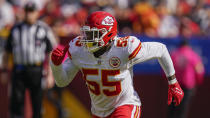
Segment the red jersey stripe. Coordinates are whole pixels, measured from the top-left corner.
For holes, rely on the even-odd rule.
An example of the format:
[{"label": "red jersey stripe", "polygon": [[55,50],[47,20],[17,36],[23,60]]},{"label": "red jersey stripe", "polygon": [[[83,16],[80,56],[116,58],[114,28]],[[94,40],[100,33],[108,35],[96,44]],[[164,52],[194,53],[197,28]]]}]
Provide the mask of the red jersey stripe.
[{"label": "red jersey stripe", "polygon": [[130,60],[136,57],[136,56],[140,50],[141,48],[141,41],[138,46],[129,56],[129,60]]}]

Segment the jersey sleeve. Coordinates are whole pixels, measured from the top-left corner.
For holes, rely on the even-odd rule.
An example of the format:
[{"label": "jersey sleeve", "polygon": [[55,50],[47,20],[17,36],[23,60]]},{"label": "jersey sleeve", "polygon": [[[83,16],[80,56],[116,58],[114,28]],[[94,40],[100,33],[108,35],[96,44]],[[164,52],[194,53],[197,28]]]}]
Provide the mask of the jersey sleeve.
[{"label": "jersey sleeve", "polygon": [[38,24],[43,27],[44,27],[46,33],[45,34],[46,47],[47,45],[46,50],[47,53],[51,51],[53,51],[51,50],[57,46],[57,41],[55,36],[51,28],[45,23],[41,21],[38,21]]},{"label": "jersey sleeve", "polygon": [[153,59],[158,59],[158,61],[165,73],[167,77],[171,76],[176,73],[175,72],[175,71],[172,60],[169,54],[168,50],[164,44],[156,42],[145,42],[141,43],[136,37],[135,40],[137,41],[133,41],[138,43],[133,44],[135,43],[130,42],[129,49],[130,47],[130,52],[132,56],[128,56],[133,58],[129,58],[130,67],[138,63],[144,62]]},{"label": "jersey sleeve", "polygon": [[53,61],[50,61],[50,65],[52,70],[56,85],[60,87],[64,87],[66,86],[72,81],[79,70],[79,67],[78,69],[68,57],[64,62],[64,63],[58,66],[56,66],[51,62]]},{"label": "jersey sleeve", "polygon": [[50,52],[55,46],[56,48],[57,43],[56,39],[51,29],[49,27],[46,34],[46,36],[47,48],[47,52]]},{"label": "jersey sleeve", "polygon": [[60,87],[64,87],[66,86],[72,81],[79,70],[79,68],[73,63],[72,56],[71,56],[74,50],[74,43],[72,40],[69,44],[69,49],[67,53],[68,53],[68,58],[66,58],[66,59],[61,65],[57,66],[54,65],[51,61],[50,59],[50,63],[52,70],[56,85]]}]

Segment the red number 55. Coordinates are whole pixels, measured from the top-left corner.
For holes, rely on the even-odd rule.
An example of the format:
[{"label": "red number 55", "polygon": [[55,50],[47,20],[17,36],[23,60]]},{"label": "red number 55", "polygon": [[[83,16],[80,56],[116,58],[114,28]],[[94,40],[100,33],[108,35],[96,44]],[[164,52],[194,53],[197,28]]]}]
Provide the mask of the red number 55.
[{"label": "red number 55", "polygon": [[[106,89],[102,89],[103,94],[105,94],[107,96],[115,96],[119,94],[120,94],[121,90],[121,82],[119,81],[110,81],[108,80],[108,76],[115,76],[119,74],[120,74],[120,70],[101,70],[101,77],[99,78],[100,80],[101,78],[102,86],[107,87],[112,87],[116,88],[114,90]],[[99,76],[99,70],[97,69],[85,69],[83,68],[82,70],[84,79],[86,80],[88,88],[92,93],[96,95],[100,95],[101,93],[100,88],[100,84],[95,81],[93,81],[87,80],[87,76],[90,75]]]}]

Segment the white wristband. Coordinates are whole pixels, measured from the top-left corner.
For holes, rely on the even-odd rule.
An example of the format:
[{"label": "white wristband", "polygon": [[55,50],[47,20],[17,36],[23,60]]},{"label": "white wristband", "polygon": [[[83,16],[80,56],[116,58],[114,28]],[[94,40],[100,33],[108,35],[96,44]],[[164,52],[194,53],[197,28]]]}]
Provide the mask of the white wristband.
[{"label": "white wristband", "polygon": [[173,80],[168,81],[169,85],[174,84],[178,81],[177,80],[175,77]]}]

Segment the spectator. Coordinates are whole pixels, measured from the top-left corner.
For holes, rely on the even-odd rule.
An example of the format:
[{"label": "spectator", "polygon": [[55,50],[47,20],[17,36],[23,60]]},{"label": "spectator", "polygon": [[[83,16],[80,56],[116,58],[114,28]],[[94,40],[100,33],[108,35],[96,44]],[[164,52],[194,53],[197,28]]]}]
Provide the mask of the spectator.
[{"label": "spectator", "polygon": [[157,29],[159,25],[160,21],[160,20],[157,14],[151,5],[146,2],[139,2],[141,3],[137,3],[134,7],[134,10],[136,13],[138,17],[138,18],[135,22],[134,20],[133,26],[134,32],[141,33],[151,36],[157,36]]},{"label": "spectator", "polygon": [[51,0],[7,0],[9,1],[15,6],[19,7],[23,7],[27,2],[32,2],[36,3],[37,7],[39,10],[43,8],[45,3]]},{"label": "spectator", "polygon": [[[42,100],[42,91],[43,91],[41,87],[43,75],[43,66],[46,56],[56,44],[56,41],[50,29],[46,24],[42,22],[37,20],[39,13],[36,4],[32,2],[28,2],[24,7],[25,15],[24,21],[15,25],[12,29],[6,43],[3,67],[4,67],[4,70],[7,70],[7,65],[8,55],[12,55],[14,64],[13,66],[12,75],[11,82],[12,80],[11,90],[10,113],[11,118],[23,117],[24,100],[25,94],[25,90],[29,88],[32,104],[33,114],[33,118],[41,118],[41,113],[40,115]],[[49,81],[48,81],[50,83],[54,83]]]},{"label": "spectator", "polygon": [[171,13],[175,13],[177,8],[178,2],[178,0],[166,0],[166,6],[167,8]]},{"label": "spectator", "polygon": [[202,83],[203,79],[204,71],[204,67],[201,59],[199,55],[195,52],[192,49],[188,44],[188,41],[185,39],[184,38],[179,48],[172,53],[172,58],[176,72],[177,77],[181,87],[182,87],[185,94],[185,95],[182,102],[181,102],[180,106],[174,107],[176,106],[172,105],[169,108],[169,113],[168,118],[187,118],[187,112],[192,98],[195,91],[196,87]]},{"label": "spectator", "polygon": [[0,0],[0,30],[6,26],[9,25],[11,26],[14,22],[15,18],[14,19],[14,14],[12,6],[7,2],[4,0]]},{"label": "spectator", "polygon": [[159,13],[160,20],[160,24],[158,28],[158,36],[163,37],[174,37],[178,35],[179,33],[178,27],[178,23],[177,19],[173,18],[175,17],[171,15],[166,7],[167,6],[162,5],[158,6],[157,11],[158,15]]},{"label": "spectator", "polygon": [[119,31],[120,33],[125,35],[126,34],[131,34],[132,30],[132,13],[131,9],[123,9],[116,6],[115,9],[115,16],[118,21],[119,21],[118,25]]},{"label": "spectator", "polygon": [[55,20],[58,20],[56,19],[61,18],[61,14],[60,5],[58,1],[56,0],[52,1],[48,1],[44,8],[43,10],[42,8],[40,15],[41,13],[40,17],[41,15],[41,19],[49,25],[50,25],[51,27]]},{"label": "spectator", "polygon": [[4,49],[3,49],[5,42],[5,40],[9,33],[9,30],[13,24],[15,19],[14,17],[14,13],[12,7],[9,3],[4,0],[0,0],[0,69],[2,69],[2,58]]},{"label": "spectator", "polygon": [[65,20],[62,25],[64,25],[61,27],[63,27],[65,32],[67,36],[72,35],[78,35],[80,32],[80,26],[78,21],[75,16],[76,12],[77,14],[78,8],[80,6],[76,6],[76,4],[74,5],[63,5],[61,9],[62,9],[62,13],[64,17],[64,21]]},{"label": "spectator", "polygon": [[200,14],[199,14],[201,19],[200,26],[202,29],[203,33],[207,35],[208,33],[209,35],[210,29],[210,4],[208,7],[203,10],[203,13],[201,10]]},{"label": "spectator", "polygon": [[189,38],[190,37],[195,35],[199,35],[200,33],[200,29],[199,25],[194,22],[188,17],[184,16],[185,17],[181,17],[180,20],[180,28],[179,26],[180,33],[179,34]]}]

